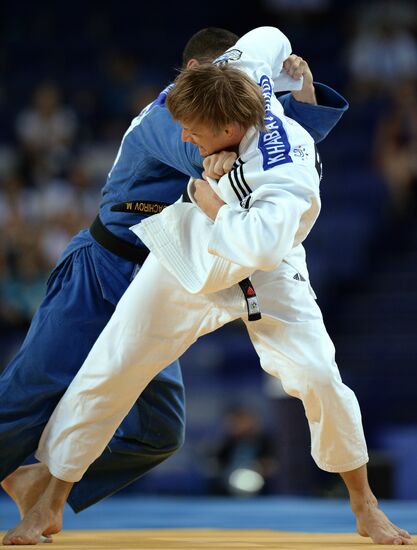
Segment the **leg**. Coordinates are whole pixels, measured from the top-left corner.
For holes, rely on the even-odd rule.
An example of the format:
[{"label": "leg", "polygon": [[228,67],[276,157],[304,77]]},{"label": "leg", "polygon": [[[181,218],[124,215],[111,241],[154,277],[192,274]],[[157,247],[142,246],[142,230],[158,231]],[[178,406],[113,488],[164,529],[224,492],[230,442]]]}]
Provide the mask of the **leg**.
[{"label": "leg", "polygon": [[13,499],[17,506],[19,511],[21,520],[34,504],[46,488],[50,480],[50,476],[48,468],[44,464],[37,463],[20,467],[3,480],[1,486],[6,493]]},{"label": "leg", "polygon": [[[0,478],[4,489],[15,501],[22,516],[30,508],[45,486],[44,470],[37,465],[18,468],[20,464],[36,450],[41,433],[54,408],[79,369],[92,346],[114,311],[114,306],[109,300],[118,299],[129,283],[134,264],[107,256],[95,246],[80,246],[55,269],[49,281],[47,294],[32,322],[30,330],[19,353],[0,378]],[[184,392],[180,368],[177,363],[163,371],[145,390],[141,404],[136,403],[118,430],[109,447],[90,469],[85,481],[71,492],[70,504],[77,510],[81,510],[125,486],[170,456],[182,444],[184,427]],[[157,443],[148,435],[158,430],[161,435]],[[118,275],[111,279],[113,271]]]},{"label": "leg", "polygon": [[[168,458],[181,447],[184,437],[184,391],[179,363],[176,362],[159,374],[147,387],[143,392],[142,399],[135,404],[100,457],[92,464],[81,481],[73,487],[68,502],[75,512],[79,512],[128,485]],[[15,501],[22,519],[44,490],[50,478],[49,471],[45,465],[38,463],[19,467],[0,483],[6,493]]]},{"label": "leg", "polygon": [[108,304],[107,312],[101,312],[91,317],[91,325],[77,330],[69,321],[71,313],[65,305],[67,294],[61,293],[62,300],[50,300],[48,294],[33,320],[31,327],[19,353],[1,375],[0,392],[0,479],[4,478],[34,452],[43,429],[56,404],[64,392],[105,324],[101,317],[104,313],[107,318],[112,314]]},{"label": "leg", "polygon": [[57,533],[62,529],[62,518],[64,506],[68,495],[72,487],[71,483],[64,482],[53,478],[49,482],[45,490],[36,503],[28,512],[23,520],[19,523],[17,527],[8,531],[3,539],[3,545],[32,545],[43,541],[42,537]]},{"label": "leg", "polygon": [[256,323],[246,323],[250,337],[260,358],[262,368],[270,374],[279,377],[287,394],[302,400],[311,432],[311,453],[318,466],[325,471],[336,472],[353,470],[367,463],[368,455],[362,427],[360,410],[355,395],[342,381],[335,360],[335,350],[325,328],[321,313],[312,295],[308,282],[294,279],[295,270],[288,263],[282,263],[278,270],[270,273],[256,273],[252,279],[257,292],[264,318]]},{"label": "leg", "polygon": [[[121,425],[103,453],[90,467],[81,481],[73,485],[54,479],[50,485],[51,478],[48,468],[42,463],[22,467],[8,477],[14,477],[9,493],[19,506],[21,517],[26,519],[15,529],[10,530],[5,539],[5,544],[33,544],[40,541],[41,536],[56,533],[61,527],[65,497],[71,489],[68,501],[71,507],[78,512],[125,486],[167,458],[182,444],[183,438],[184,399],[179,366],[176,362],[165,369],[151,381],[129,415]],[[48,510],[44,504],[53,499],[54,505]],[[37,503],[34,513],[28,511]],[[43,494],[48,486],[48,490],[38,502],[39,496]],[[138,440],[138,426],[141,436]]]},{"label": "leg", "polygon": [[68,487],[80,479],[89,466],[102,452],[119,424],[138,396],[157,373],[189,347],[199,336],[211,331],[240,316],[245,309],[239,287],[207,296],[189,296],[151,255],[122,298],[112,318],[92,349],[88,357],[53,414],[42,436],[37,454],[38,458],[48,466],[53,477],[44,494],[38,501],[21,524],[7,534],[5,541],[13,537],[19,540],[37,542],[39,533],[49,534],[62,522],[62,494],[66,499]]},{"label": "leg", "polygon": [[[45,469],[38,464],[17,468],[20,464],[36,450],[41,433],[54,408],[70,383],[114,310],[114,306],[106,297],[115,298],[128,286],[133,266],[130,262],[99,256],[100,263],[96,262],[97,246],[80,246],[55,269],[49,281],[47,295],[35,316],[21,350],[0,378],[0,477],[3,489],[15,500],[22,518],[45,487]],[[164,372],[146,388],[143,401],[133,407],[110,444],[111,452],[107,449],[92,467],[82,487],[75,487],[70,500],[75,510],[80,510],[123,487],[170,456],[182,444],[184,427],[184,393],[180,368],[176,363]],[[157,430],[162,434],[157,443],[149,435]],[[108,273],[116,270],[118,281],[113,281]],[[105,285],[110,286],[114,296],[110,297]],[[151,423],[154,428],[148,426],[146,422]]]},{"label": "leg", "polygon": [[340,473],[349,491],[352,509],[356,515],[359,533],[370,536],[375,543],[409,544],[410,540],[407,533],[395,527],[377,507],[377,502],[367,482],[366,465],[368,459],[359,406],[353,392],[343,384],[334,357],[334,347],[325,329],[320,311],[313,298],[307,281],[298,281],[293,278],[295,270],[285,262],[277,271],[269,274],[255,274],[254,280],[263,313],[263,319],[247,326],[252,341],[260,358],[262,367],[269,373],[280,378],[285,391],[289,394],[302,400],[311,432],[312,455],[318,466],[325,471]]},{"label": "leg", "polygon": [[81,511],[137,479],[171,455],[181,447],[184,438],[185,406],[184,390],[179,363],[175,362],[164,370],[151,381],[120,426],[102,454],[89,468],[81,480],[75,484],[68,498],[68,502],[75,512]]},{"label": "leg", "polygon": [[348,490],[352,510],[356,517],[358,533],[365,537],[370,537],[375,544],[387,544],[404,545],[412,544],[410,534],[391,523],[384,513],[379,509],[377,500],[368,484],[366,464],[358,469],[340,474]]},{"label": "leg", "polygon": [[128,410],[156,374],[185,351],[199,336],[215,329],[240,315],[220,307],[216,301],[222,300],[217,296],[190,296],[160,264],[151,255],[120,301],[113,316],[93,347],[82,367],[54,412],[43,433],[36,456],[48,466],[51,473],[60,479],[73,482],[79,481],[89,466],[103,451]]},{"label": "leg", "polygon": [[[29,331],[19,352],[0,377],[0,479],[5,490],[15,498],[21,513],[29,508],[36,492],[43,484],[43,474],[40,468],[26,468],[21,471],[15,469],[36,450],[41,433],[54,408],[70,383],[114,309],[111,303],[103,299],[99,284],[86,275],[86,271],[93,269],[87,250],[83,247],[68,257],[54,272],[48,285],[46,296],[34,317]],[[25,485],[30,477],[33,489],[27,492]]]}]

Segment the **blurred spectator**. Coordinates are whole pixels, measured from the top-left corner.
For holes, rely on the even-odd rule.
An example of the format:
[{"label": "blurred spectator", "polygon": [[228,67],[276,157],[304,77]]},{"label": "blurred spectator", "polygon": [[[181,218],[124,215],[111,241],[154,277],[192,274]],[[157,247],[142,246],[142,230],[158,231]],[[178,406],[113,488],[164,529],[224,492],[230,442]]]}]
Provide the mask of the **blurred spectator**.
[{"label": "blurred spectator", "polygon": [[3,230],[3,236],[7,250],[11,250],[12,255],[18,254],[21,246],[23,229],[29,234],[37,235],[39,241],[37,245],[48,269],[53,267],[73,234],[90,224],[96,212],[99,199],[99,190],[92,180],[81,162],[77,160],[70,168],[68,178],[55,178],[47,180],[40,187],[31,187],[25,186],[24,180],[14,175],[4,180],[0,195],[0,231]]},{"label": "blurred spectator", "polygon": [[130,95],[139,84],[141,80],[141,62],[133,53],[126,51],[108,50],[103,58],[101,95],[104,101],[103,108],[105,109],[106,117],[121,119],[121,126],[126,127],[126,120],[129,115],[130,103]]},{"label": "blurred spectator", "polygon": [[0,289],[3,319],[7,319],[9,323],[20,326],[28,324],[32,318],[42,299],[44,294],[47,270],[41,254],[35,240],[30,240],[26,245],[21,247],[18,254],[15,258],[13,270],[8,269],[1,282],[1,291]]},{"label": "blurred spectator", "polygon": [[141,84],[132,90],[129,101],[129,113],[132,118],[137,116],[142,110],[145,107],[150,103],[153,102],[160,92],[160,87],[155,84]]},{"label": "blurred spectator", "polygon": [[55,265],[71,238],[75,234],[84,226],[80,224],[80,220],[76,209],[72,210],[69,209],[61,219],[58,217],[52,217],[43,221],[39,235],[39,247],[46,262],[50,270]]},{"label": "blurred spectator", "polygon": [[21,223],[14,220],[5,230],[0,228],[0,372],[16,351],[28,328],[31,318],[38,307],[43,297],[48,270],[39,247],[39,233],[30,226],[23,227]]},{"label": "blurred spectator", "polygon": [[251,496],[268,493],[279,468],[277,449],[270,434],[264,428],[256,412],[248,406],[242,405],[236,405],[229,410],[225,416],[222,439],[214,450],[208,453],[207,474],[211,481],[211,491],[217,494],[225,494],[239,496]]},{"label": "blurred spectator", "polygon": [[318,12],[323,13],[329,6],[331,0],[263,0],[264,6],[271,12],[279,13],[292,14],[297,17],[301,17]]},{"label": "blurred spectator", "polygon": [[81,155],[74,161],[70,168],[68,175],[68,181],[73,188],[78,201],[79,213],[80,220],[77,224],[81,227],[85,227],[90,225],[97,213],[100,201],[101,188],[106,180],[107,174],[116,154],[117,149],[114,147],[113,152],[112,161],[107,164],[105,169],[93,171],[88,157],[83,158]]},{"label": "blurred spectator", "polygon": [[79,150],[77,159],[78,163],[93,186],[100,188],[104,185],[109,171],[114,161],[122,138],[126,129],[129,125],[132,117],[130,116],[124,121],[120,118],[107,118],[105,117],[94,140],[85,142]]},{"label": "blurred spectator", "polygon": [[15,220],[22,222],[28,223],[36,217],[37,202],[32,190],[27,188],[24,180],[15,174],[11,174],[2,181],[0,189],[0,227],[6,227]]},{"label": "blurred spectator", "polygon": [[374,144],[374,158],[376,167],[386,183],[391,199],[392,212],[396,218],[416,214],[417,210],[417,82],[406,81],[396,87],[392,95],[392,100],[391,104],[381,117],[377,129]]},{"label": "blurred spectator", "polygon": [[310,43],[313,29],[314,29],[314,39],[318,45],[316,35],[317,31],[325,24],[331,14],[331,0],[260,0],[258,9],[253,11],[258,12],[259,25],[275,25],[291,38],[293,48],[297,50],[295,53],[302,55],[309,55],[308,60],[312,63]]},{"label": "blurred spectator", "polygon": [[39,246],[39,231],[34,227],[24,226],[17,219],[12,221],[2,232],[3,242],[1,257],[1,269],[0,292],[1,313],[2,319],[15,326],[25,326],[29,323],[43,296],[48,269]]},{"label": "blurred spectator", "polygon": [[362,4],[356,15],[356,32],[351,40],[348,50],[348,61],[351,83],[351,98],[361,100],[377,95],[387,96],[402,80],[417,79],[417,42],[413,34],[413,30],[417,17],[416,10],[410,2],[380,2]]},{"label": "blurred spectator", "polygon": [[394,2],[391,0],[368,0],[367,2],[357,1],[357,17],[364,28],[367,27],[374,27],[384,23],[390,21],[398,27],[407,28],[412,32],[416,31],[417,19],[417,6],[413,0],[397,0]]},{"label": "blurred spectator", "polygon": [[57,262],[70,239],[81,229],[90,225],[96,213],[99,200],[99,190],[90,177],[82,162],[78,159],[71,166],[67,177],[53,178],[45,182],[37,193],[40,205],[39,212],[39,222],[41,227],[40,238],[40,246],[44,256],[51,268]]},{"label": "blurred spectator", "polygon": [[25,175],[31,176],[33,183],[38,183],[45,179],[62,173],[67,167],[71,157],[71,151],[78,126],[76,114],[71,108],[62,104],[60,88],[54,82],[44,81],[35,88],[31,106],[23,110],[17,117],[15,129],[22,151],[23,170]]},{"label": "blurred spectator", "polygon": [[70,101],[77,115],[78,127],[77,135],[79,143],[91,142],[95,139],[102,123],[103,114],[100,108],[100,104],[97,91],[94,89],[94,85],[83,85],[77,82],[76,88],[70,95]]}]

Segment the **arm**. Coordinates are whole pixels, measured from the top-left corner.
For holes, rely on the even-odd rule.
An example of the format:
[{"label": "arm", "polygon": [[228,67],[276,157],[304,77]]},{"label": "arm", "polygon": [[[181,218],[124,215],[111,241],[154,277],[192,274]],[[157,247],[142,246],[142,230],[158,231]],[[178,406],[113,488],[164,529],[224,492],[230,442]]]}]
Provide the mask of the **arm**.
[{"label": "arm", "polygon": [[236,63],[237,67],[244,71],[252,78],[258,82],[265,75],[270,78],[274,85],[274,91],[278,91],[300,89],[302,85],[302,81],[291,78],[287,73],[283,67],[283,63],[291,53],[291,45],[287,37],[278,28],[265,26],[257,28],[247,33],[229,50],[219,57],[217,61],[225,61],[231,63]]},{"label": "arm", "polygon": [[147,115],[141,120],[140,125],[141,130],[137,135],[139,141],[138,145],[146,150],[150,157],[154,158],[186,175],[194,177],[201,177],[203,160],[196,146],[188,142],[183,142],[181,138],[181,128],[179,124],[174,121],[165,106],[158,106],[151,109]]},{"label": "arm", "polygon": [[[259,81],[262,75],[267,75],[272,79],[275,85],[275,91],[284,90],[293,90],[292,94],[287,94],[279,98],[284,108],[285,115],[295,120],[312,135],[315,142],[319,142],[325,138],[338,122],[348,107],[348,102],[340,95],[330,88],[322,84],[313,83],[313,77],[307,63],[298,56],[291,54],[291,46],[286,36],[274,27],[261,27],[251,31],[243,36],[230,51],[242,52],[240,58],[228,62],[235,63],[255,80]],[[228,51],[220,59],[227,56]]]},{"label": "arm", "polygon": [[296,171],[292,165],[287,173],[287,180],[282,179],[278,187],[275,182],[266,183],[251,194],[250,208],[246,209],[236,205],[231,206],[226,204],[219,208],[214,223],[208,249],[210,253],[224,258],[237,264],[256,270],[269,271],[275,269],[294,247],[300,243],[308,233],[308,229],[319,213],[319,200],[317,194],[306,186],[300,193],[300,185],[295,181],[302,177],[309,179],[308,170]]},{"label": "arm", "polygon": [[317,105],[317,100],[314,85],[312,73],[307,62],[302,57],[292,54],[284,61],[283,68],[290,77],[295,80],[300,80],[302,77],[302,86],[300,90],[295,90],[291,93],[295,100],[313,105]]},{"label": "arm", "polygon": [[217,216],[218,212],[222,206],[226,204],[211,188],[207,181],[199,179],[194,179],[194,191],[193,198],[199,207],[210,219],[215,220]]},{"label": "arm", "polygon": [[[238,203],[227,204],[216,194],[208,183],[202,180],[195,180],[194,200],[198,205],[214,222],[212,234],[209,245],[209,252],[227,259],[242,266],[268,271],[274,269],[290,251],[295,246],[304,240],[317,216],[320,208],[317,174],[306,166],[299,166],[289,163],[267,175],[263,172],[252,174],[251,181],[257,188],[251,194],[245,207]],[[262,181],[262,185],[256,185]]]},{"label": "arm", "polygon": [[320,83],[314,83],[312,74],[307,62],[300,57],[293,54],[284,62],[284,68],[291,77],[295,79],[303,78],[303,86],[300,90],[277,97],[283,106],[285,115],[299,123],[304,129],[308,131],[315,141],[317,143],[323,140],[339,121],[343,114],[348,108],[348,102],[334,90]]}]

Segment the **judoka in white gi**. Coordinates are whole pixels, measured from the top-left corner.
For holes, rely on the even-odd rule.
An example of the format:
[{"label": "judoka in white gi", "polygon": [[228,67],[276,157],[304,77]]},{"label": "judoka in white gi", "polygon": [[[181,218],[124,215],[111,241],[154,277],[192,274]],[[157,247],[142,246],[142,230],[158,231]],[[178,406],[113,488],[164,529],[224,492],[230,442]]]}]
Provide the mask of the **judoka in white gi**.
[{"label": "judoka in white gi", "polygon": [[[59,530],[63,504],[72,484],[80,479],[89,466],[100,454],[137,397],[156,374],[179,356],[200,337],[238,318],[242,318],[265,371],[280,378],[286,393],[302,399],[311,433],[311,453],[318,466],[329,472],[339,472],[347,485],[359,532],[377,543],[410,544],[409,534],[394,526],[382,512],[367,482],[365,465],[368,460],[359,407],[353,392],[342,383],[336,363],[334,347],[327,333],[310,284],[302,243],[310,231],[319,213],[321,168],[312,137],[293,120],[286,118],[273,92],[290,89],[292,84],[280,70],[291,49],[288,39],[276,28],[263,27],[250,32],[213,64],[189,69],[179,76],[166,105],[183,126],[183,139],[193,141],[204,155],[206,171],[212,175],[222,164],[223,154],[209,156],[217,151],[235,149],[238,156],[231,170],[216,180],[191,180],[189,184],[191,203],[179,202],[132,228],[152,252],[119,303],[114,314],[53,414],[42,436],[36,457],[47,466],[54,477],[38,503],[18,527],[7,535],[7,540],[18,544],[20,535],[39,529],[46,535]],[[239,94],[251,97],[254,108],[246,117],[243,109],[236,108]],[[230,111],[229,119],[219,119],[212,107],[211,99]],[[224,99],[225,89],[218,82],[229,82],[233,100]],[[196,93],[192,83],[200,83]]]}]

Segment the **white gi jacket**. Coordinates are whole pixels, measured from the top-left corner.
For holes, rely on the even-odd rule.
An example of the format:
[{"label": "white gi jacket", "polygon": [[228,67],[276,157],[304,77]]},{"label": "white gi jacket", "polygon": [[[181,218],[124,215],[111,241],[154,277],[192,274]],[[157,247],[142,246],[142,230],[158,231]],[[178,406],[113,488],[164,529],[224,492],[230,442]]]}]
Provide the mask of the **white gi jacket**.
[{"label": "white gi jacket", "polygon": [[[320,211],[319,182],[319,164],[313,139],[299,124],[285,116],[280,102],[275,98],[274,91],[299,87],[300,83],[290,79],[282,69],[284,61],[291,52],[290,42],[277,28],[263,27],[249,32],[215,62],[228,62],[245,71],[260,84],[266,103],[265,122],[268,132],[260,132],[250,127],[239,146],[239,156],[232,171],[222,177],[218,182],[210,181],[211,186],[226,204],[219,211],[214,223],[192,203],[177,203],[132,228],[159,260],[190,293],[209,293],[231,287],[257,270],[270,271],[276,268],[285,258],[307,277],[303,249],[296,249],[309,233]],[[189,185],[189,193],[192,198],[192,179]]]}]

